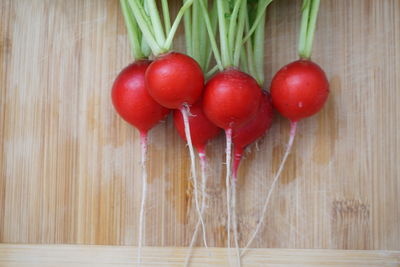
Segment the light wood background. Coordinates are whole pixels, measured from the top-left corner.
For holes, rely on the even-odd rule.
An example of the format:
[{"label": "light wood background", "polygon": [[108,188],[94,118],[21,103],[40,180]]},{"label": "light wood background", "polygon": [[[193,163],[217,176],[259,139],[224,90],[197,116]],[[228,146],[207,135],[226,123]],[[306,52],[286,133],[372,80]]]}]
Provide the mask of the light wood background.
[{"label": "light wood background", "polygon": [[[5,245],[0,244],[0,267],[11,267],[85,267],[89,266],[110,267],[131,267],[136,265],[136,248],[127,246],[101,246],[79,245],[15,245],[11,244]],[[243,259],[246,267],[275,266],[294,266],[298,267],[327,266],[369,267],[373,266],[382,267],[395,267],[400,265],[400,252],[389,251],[367,250],[345,250],[291,249],[251,249]],[[167,247],[147,247],[143,249],[143,266],[183,266],[187,252],[187,248]],[[190,267],[201,267],[228,266],[227,255],[228,248],[195,248]],[[233,248],[229,253],[235,253]]]},{"label": "light wood background", "polygon": [[[140,193],[139,140],[137,131],[128,125],[117,116],[110,102],[110,87],[118,72],[131,61],[129,45],[118,1],[0,0],[0,242],[11,243],[136,245]],[[272,197],[265,227],[253,246],[257,247],[280,248],[382,249],[400,250],[400,169],[399,165],[400,139],[400,0],[324,0],[321,5],[313,55],[313,59],[325,69],[331,84],[330,99],[321,113],[300,123],[293,150],[279,184]],[[196,220],[192,200],[192,188],[188,182],[189,170],[188,152],[169,119],[150,133],[149,196],[146,217],[146,246],[187,246]],[[277,116],[271,131],[247,155],[239,171],[239,195],[240,245],[244,245],[255,226],[265,196],[282,155],[288,137],[289,123]],[[266,73],[267,83],[280,67],[296,58],[296,51],[300,1],[276,0],[269,8],[266,37]],[[210,181],[208,185],[207,235],[210,246],[225,246],[224,140],[222,136],[208,146]],[[182,50],[183,39],[181,33],[176,44],[177,50]]]}]

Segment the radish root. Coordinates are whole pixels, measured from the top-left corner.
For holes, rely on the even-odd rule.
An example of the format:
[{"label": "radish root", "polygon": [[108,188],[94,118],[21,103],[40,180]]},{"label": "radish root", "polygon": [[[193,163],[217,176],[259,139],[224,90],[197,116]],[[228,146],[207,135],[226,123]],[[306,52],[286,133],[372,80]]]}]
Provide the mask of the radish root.
[{"label": "radish root", "polygon": [[[201,214],[204,215],[205,206],[206,200],[206,185],[207,181],[206,170],[206,160],[205,153],[203,152],[199,152],[200,164],[201,168],[202,188],[202,197],[201,210]],[[186,257],[184,266],[189,266],[190,262],[190,259],[193,247],[197,239],[197,236],[198,232],[201,222],[200,217],[196,225],[195,230],[192,237],[187,257]],[[206,237],[206,234],[203,230],[203,238],[205,241]]]},{"label": "radish root", "polygon": [[197,176],[195,162],[195,156],[192,142],[191,138],[189,120],[188,121],[189,111],[189,107],[185,104],[180,110],[182,114],[184,122],[186,139],[189,147],[190,156],[191,160],[191,167],[192,177],[194,188],[195,205],[201,224],[203,232],[203,239],[204,245],[207,249],[208,248],[205,236],[206,231],[204,222],[200,208],[199,201],[198,193]]},{"label": "radish root", "polygon": [[141,251],[142,245],[144,238],[143,239],[144,231],[144,216],[145,206],[147,191],[147,172],[146,168],[147,152],[147,133],[143,132],[142,131],[140,135],[141,149],[141,157],[142,179],[142,194],[140,211],[139,222],[139,229],[138,248],[137,263],[139,267],[141,264]]},{"label": "radish root", "polygon": [[229,254],[230,244],[231,238],[230,234],[231,214],[230,193],[230,176],[231,166],[230,168],[231,162],[231,156],[232,136],[232,129],[228,129],[225,131],[226,135],[226,188],[227,208],[227,240],[228,256]]},{"label": "radish root", "polygon": [[236,177],[235,177],[232,182],[232,215],[234,235],[234,239],[237,256],[237,262],[239,267],[241,266],[240,248],[238,242],[238,234],[237,223],[236,204],[236,186],[237,182]]},{"label": "radish root", "polygon": [[252,235],[246,246],[242,249],[241,256],[243,256],[251,244],[254,240],[261,227],[263,224],[265,217],[270,198],[277,182],[280,176],[284,166],[292,147],[296,132],[297,124],[297,122],[291,122],[290,135],[286,150],[284,155],[277,172],[270,187],[269,191],[266,198],[260,218],[255,230]]}]

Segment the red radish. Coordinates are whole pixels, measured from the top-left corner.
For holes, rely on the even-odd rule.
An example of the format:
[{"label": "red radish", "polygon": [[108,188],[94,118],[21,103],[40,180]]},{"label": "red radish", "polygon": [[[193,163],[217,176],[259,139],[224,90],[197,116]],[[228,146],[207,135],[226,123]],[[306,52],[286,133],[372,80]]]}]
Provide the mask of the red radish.
[{"label": "red radish", "polygon": [[141,250],[143,236],[144,210],[147,191],[147,178],[146,165],[147,143],[147,132],[161,120],[167,116],[170,110],[160,105],[151,98],[145,87],[145,72],[152,61],[146,60],[140,60],[131,64],[121,71],[114,82],[112,90],[112,101],[115,108],[121,117],[140,131],[141,149],[142,183],[142,192],[141,207],[139,219],[138,261],[140,264],[141,256],[140,250]]},{"label": "red radish", "polygon": [[154,101],[145,88],[145,72],[152,61],[146,60],[141,60],[131,64],[121,71],[114,82],[112,90],[112,100],[115,108],[121,117],[140,131],[142,135],[146,135],[148,131],[167,115],[170,110],[166,108]]},{"label": "red radish", "polygon": [[[195,164],[195,159],[190,131],[188,115],[190,113],[189,106],[195,103],[201,95],[204,85],[204,76],[200,67],[196,61],[189,56],[179,53],[172,52],[167,54],[162,55],[153,62],[146,71],[145,78],[146,87],[150,95],[160,104],[168,108],[175,109],[179,109],[183,118],[185,133],[189,149],[191,161],[191,170],[193,183],[196,209],[198,213],[204,233],[205,233],[205,226],[198,199],[197,184],[197,176]],[[203,240],[206,247],[207,247],[206,239]]]},{"label": "red radish", "polygon": [[258,111],[255,117],[249,122],[243,126],[233,131],[234,158],[232,178],[235,180],[237,179],[237,172],[240,162],[242,158],[243,152],[246,147],[254,142],[265,134],[272,125],[273,114],[273,110],[271,102],[271,98],[268,92],[262,91],[261,99],[261,103]]},{"label": "red radish", "polygon": [[292,147],[296,132],[297,122],[302,119],[313,115],[321,109],[326,101],[329,93],[329,84],[324,72],[318,65],[309,60],[304,59],[300,59],[285,66],[276,73],[271,84],[271,91],[272,103],[282,115],[289,119],[291,123],[290,136],[286,150],[280,165],[271,185],[265,201],[260,219],[252,236],[242,252],[243,255],[254,239],[259,231],[264,220],[264,216],[266,212],[271,194],[280,175]]},{"label": "red radish", "polygon": [[[176,109],[180,109],[184,119],[185,131],[188,142],[192,162],[191,167],[194,184],[195,200],[197,210],[201,221],[204,226],[199,207],[197,193],[197,183],[194,159],[194,154],[190,136],[188,117],[188,105],[194,104],[200,96],[204,85],[204,79],[202,71],[196,62],[191,58],[182,54],[176,53],[161,54],[169,52],[171,49],[173,40],[181,20],[186,10],[193,4],[194,0],[189,0],[184,3],[178,12],[172,26],[169,13],[168,1],[161,1],[163,16],[164,28],[161,22],[160,16],[157,5],[155,1],[139,1],[121,0],[121,5],[125,20],[129,38],[131,42],[133,55],[135,59],[147,57],[151,51],[156,59],[147,69],[145,74],[144,83],[147,91],[156,102],[167,108]],[[139,237],[138,258],[138,267],[141,263],[141,236]],[[146,113],[141,119],[134,118],[133,122],[146,122],[147,117]],[[145,132],[151,125],[150,121],[148,126],[146,123],[140,126]],[[143,213],[144,199],[144,195],[142,201],[141,218]],[[145,186],[142,193],[145,194]],[[129,119],[134,116],[128,115]],[[122,103],[126,100],[120,100]]]},{"label": "red radish", "polygon": [[[191,115],[189,118],[190,128],[190,133],[192,140],[193,146],[197,149],[200,160],[201,173],[202,179],[202,194],[201,213],[204,214],[205,204],[205,195],[207,179],[206,174],[206,162],[205,147],[208,141],[216,137],[221,133],[221,129],[211,122],[205,115],[202,108],[202,99],[193,105],[190,109]],[[174,123],[177,130],[182,139],[186,141],[186,136],[185,131],[184,120],[182,114],[178,110],[174,110]],[[196,240],[197,234],[201,222],[200,220],[196,225],[195,230],[192,237],[191,242],[189,247],[192,248]],[[203,240],[205,240],[205,234],[207,233],[203,232]]]},{"label": "red radish", "polygon": [[[227,166],[226,177],[227,202],[228,218],[227,217],[228,249],[230,246],[230,232],[231,214],[230,192],[230,167],[231,157],[232,135],[232,130],[237,128],[251,120],[256,114],[260,103],[261,89],[254,78],[247,74],[232,68],[230,68],[218,73],[207,82],[203,100],[203,108],[207,117],[214,123],[225,130],[226,138],[226,162]],[[236,231],[236,220],[234,220],[234,229],[236,248],[239,249]],[[240,265],[240,257],[238,251],[238,262]],[[234,198],[233,204],[236,204]]]},{"label": "red radish", "polygon": [[213,76],[206,85],[204,96],[203,105],[205,114],[213,123],[227,131],[237,128],[250,121],[256,114],[260,103],[261,89],[254,78],[245,73],[233,68],[229,68]]},{"label": "red radish", "polygon": [[324,72],[317,64],[309,60],[300,59],[285,66],[277,72],[272,81],[271,86],[271,94],[274,107],[285,117],[294,122],[313,115],[319,111],[323,106],[328,96],[329,90],[329,84]]},{"label": "red radish", "polygon": [[184,104],[191,105],[195,103],[199,98],[202,92],[204,85],[204,76],[200,67],[196,61],[189,56],[179,53],[172,52],[161,56],[152,63],[146,72],[146,87],[151,96],[159,103],[163,106],[172,109],[180,109]]}]

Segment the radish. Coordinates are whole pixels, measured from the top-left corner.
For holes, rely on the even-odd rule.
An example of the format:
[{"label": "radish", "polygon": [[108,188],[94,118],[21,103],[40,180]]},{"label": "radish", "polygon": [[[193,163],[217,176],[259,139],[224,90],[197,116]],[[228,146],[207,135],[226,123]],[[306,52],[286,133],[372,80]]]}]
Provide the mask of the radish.
[{"label": "radish", "polygon": [[[232,182],[233,200],[233,205],[231,206],[230,191],[232,132],[247,123],[255,117],[258,111],[261,97],[261,89],[256,80],[251,76],[239,70],[240,56],[241,58],[243,43],[243,35],[246,22],[247,12],[247,0],[234,0],[231,5],[224,1],[217,1],[217,13],[219,30],[220,50],[214,37],[212,27],[206,10],[204,6],[204,1],[200,1],[212,50],[214,54],[219,72],[212,77],[207,83],[205,89],[203,99],[203,110],[207,117],[215,124],[225,130],[226,140],[226,188],[227,210],[227,247],[230,248],[231,212],[231,208],[235,210],[236,196],[236,185],[235,181]],[[240,254],[237,234],[236,217],[234,211],[233,218],[233,227],[234,239],[237,255],[237,262],[240,266]],[[262,6],[264,11],[257,15],[257,19],[253,22],[257,24],[270,1],[260,1],[260,11]]]},{"label": "radish", "polygon": [[[205,27],[205,23],[202,19],[201,3],[207,9],[209,1],[199,2],[204,0],[194,1],[190,9],[185,12],[184,19],[185,35],[186,53],[198,62],[206,77],[210,76],[216,71],[217,67],[208,70],[212,56],[209,39]],[[204,114],[202,100],[200,100],[191,107],[189,120],[190,128],[190,134],[195,148],[197,149],[200,160],[201,174],[202,183],[201,190],[202,201],[200,210],[202,216],[205,211],[206,205],[206,186],[207,182],[206,167],[206,160],[205,147],[208,141],[217,136],[222,130],[211,122]],[[188,266],[191,258],[192,249],[197,239],[200,223],[202,227],[204,246],[207,247],[206,236],[206,229],[205,224],[200,216],[193,232],[184,266]],[[175,126],[183,140],[187,141],[185,132],[184,119],[180,112],[174,111],[174,120]],[[216,15],[211,22],[212,31],[216,32]],[[212,13],[216,14],[216,5],[214,2],[212,9]]]},{"label": "radish", "polygon": [[[197,177],[194,152],[190,134],[188,114],[190,113],[190,105],[194,104],[200,97],[204,86],[204,75],[198,63],[192,58],[181,53],[171,52],[172,41],[182,18],[185,13],[193,4],[194,0],[186,0],[178,13],[172,26],[170,24],[170,18],[168,8],[168,1],[165,0],[161,1],[165,28],[162,27],[157,5],[155,0],[139,1],[129,0],[131,9],[145,40],[148,44],[155,58],[153,62],[146,71],[145,78],[146,87],[150,95],[160,104],[165,107],[172,109],[177,109],[182,113],[185,129],[185,134],[189,149],[191,161],[191,174],[194,187],[194,196],[196,209],[203,228],[203,232],[205,232],[203,219],[199,203],[197,185]],[[205,238],[204,245],[207,246]],[[145,11],[147,6],[148,14]]]},{"label": "radish", "polygon": [[[230,68],[215,75],[206,85],[204,96],[204,111],[207,117],[214,123],[225,130],[226,138],[226,183],[227,197],[228,223],[227,227],[228,235],[228,249],[230,246],[230,222],[231,218],[230,188],[230,168],[231,156],[232,134],[232,130],[251,120],[256,114],[260,101],[261,89],[254,78],[236,69]],[[237,244],[237,237],[234,242]]]},{"label": "radish", "polygon": [[152,61],[146,60],[138,60],[123,69],[117,77],[114,82],[112,90],[112,101],[116,110],[122,118],[140,131],[142,137],[146,137],[148,131],[152,128],[169,113],[169,109],[164,107],[159,104],[150,96],[145,87],[145,72]]},{"label": "radish", "polygon": [[181,109],[186,105],[190,106],[196,102],[201,95],[204,85],[204,76],[200,67],[196,61],[190,57],[180,53],[173,52],[159,56],[149,67],[146,73],[146,86],[149,93],[158,103],[165,107],[172,109]]},{"label": "radish", "polygon": [[141,151],[142,183],[142,195],[139,219],[138,256],[138,266],[141,262],[141,247],[144,242],[143,238],[144,226],[144,216],[147,188],[147,173],[146,169],[147,147],[147,137],[148,131],[156,125],[156,124],[167,116],[170,110],[157,103],[149,94],[145,86],[145,73],[152,61],[145,59],[148,55],[145,42],[142,38],[141,34],[138,30],[136,21],[133,17],[132,11],[129,6],[127,0],[121,0],[121,6],[127,28],[132,50],[132,54],[136,61],[122,70],[114,81],[111,94],[113,105],[120,116],[126,121],[140,131]]},{"label": "radish", "polygon": [[306,118],[315,114],[322,108],[327,99],[329,92],[329,86],[328,81],[324,72],[317,64],[313,63],[310,59],[315,28],[320,0],[304,0],[302,8],[302,19],[300,31],[299,50],[300,60],[295,61],[285,66],[278,71],[273,78],[271,84],[271,92],[272,102],[274,106],[282,115],[290,120],[291,129],[288,144],[284,155],[266,198],[260,219],[255,230],[246,246],[242,252],[242,255],[251,244],[263,223],[265,215],[271,194],[282,171],[287,158],[289,154],[296,134],[297,122],[302,119]]},{"label": "radish", "polygon": [[[211,122],[205,115],[203,111],[202,104],[202,100],[198,101],[198,102],[191,106],[191,115],[189,118],[190,126],[190,130],[193,146],[197,149],[200,160],[201,173],[202,183],[202,189],[201,187],[202,194],[201,213],[204,213],[206,197],[205,191],[206,187],[207,180],[206,171],[206,157],[205,148],[208,141],[216,137],[221,133],[221,129]],[[174,117],[174,125],[182,139],[186,141],[186,137],[184,123],[182,113],[175,109],[173,119]],[[199,220],[195,228],[189,247],[189,251],[185,262],[186,267],[189,263],[192,248],[196,240],[197,234],[201,221]],[[203,240],[206,240],[206,234],[203,230]],[[205,226],[202,228],[205,229]]]},{"label": "radish", "polygon": [[302,119],[313,115],[321,109],[326,101],[329,93],[329,86],[328,81],[324,72],[319,66],[310,60],[300,59],[285,66],[277,72],[272,81],[271,86],[271,94],[274,106],[283,116],[287,118],[293,123],[295,123]]},{"label": "radish", "polygon": [[115,108],[121,117],[140,131],[141,149],[142,183],[142,194],[141,207],[139,219],[139,237],[138,246],[140,251],[143,237],[144,211],[147,189],[146,155],[147,153],[147,133],[152,128],[160,121],[168,115],[169,109],[163,107],[153,100],[148,93],[145,87],[145,72],[151,62],[147,60],[139,60],[122,70],[114,82],[112,90],[112,101]]}]

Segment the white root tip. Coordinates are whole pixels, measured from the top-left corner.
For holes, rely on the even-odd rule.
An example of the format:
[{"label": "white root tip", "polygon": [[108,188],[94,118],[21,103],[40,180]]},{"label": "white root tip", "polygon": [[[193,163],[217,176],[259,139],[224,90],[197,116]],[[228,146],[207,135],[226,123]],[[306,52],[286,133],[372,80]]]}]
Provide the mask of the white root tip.
[{"label": "white root tip", "polygon": [[284,167],[286,161],[290,153],[292,147],[296,132],[297,124],[297,122],[291,122],[290,135],[286,150],[277,172],[274,178],[267,195],[258,224],[257,224],[256,228],[247,244],[246,245],[243,249],[241,253],[241,256],[243,256],[247,250],[254,240],[264,222],[267,209],[270,199],[270,198],[278,180]]},{"label": "white root tip", "polygon": [[141,249],[143,244],[144,238],[144,220],[145,206],[147,191],[147,172],[146,168],[147,150],[147,134],[145,133],[141,133],[141,138],[140,136],[141,144],[141,157],[142,179],[142,194],[140,211],[139,222],[139,232],[138,245],[137,266],[140,266],[142,258],[141,257]]},{"label": "white root tip", "polygon": [[231,261],[230,252],[230,248],[231,238],[230,233],[231,225],[230,227],[231,221],[231,214],[230,193],[230,181],[231,161],[231,157],[232,137],[232,129],[228,129],[225,131],[226,135],[226,189],[227,209],[227,239],[228,257],[229,261]]},{"label": "white root tip", "polygon": [[236,250],[236,254],[237,266],[241,266],[240,247],[239,248],[238,237],[238,229],[237,222],[236,203],[236,182],[234,179],[232,182],[232,213],[233,229],[235,246]]},{"label": "white root tip", "polygon": [[192,178],[194,189],[194,196],[196,209],[200,220],[203,232],[203,239],[204,245],[207,249],[208,247],[207,242],[205,236],[206,230],[205,225],[200,207],[198,193],[197,175],[195,161],[195,156],[192,142],[191,138],[189,120],[188,118],[189,114],[189,108],[187,105],[183,105],[180,110],[182,114],[184,122],[186,139],[188,144],[190,154],[191,162],[191,168]]},{"label": "white root tip", "polygon": [[[205,154],[203,153],[199,153],[201,167],[202,185],[202,199],[201,210],[201,214],[204,215],[204,213],[206,205],[206,185],[207,181],[206,170],[206,165]],[[200,217],[197,223],[189,246],[189,250],[185,260],[185,264],[184,265],[185,267],[189,266],[193,247],[197,239],[197,236],[199,228],[201,224],[201,222]],[[204,231],[203,234],[203,238],[205,241],[206,235],[205,237],[206,233]]]}]

